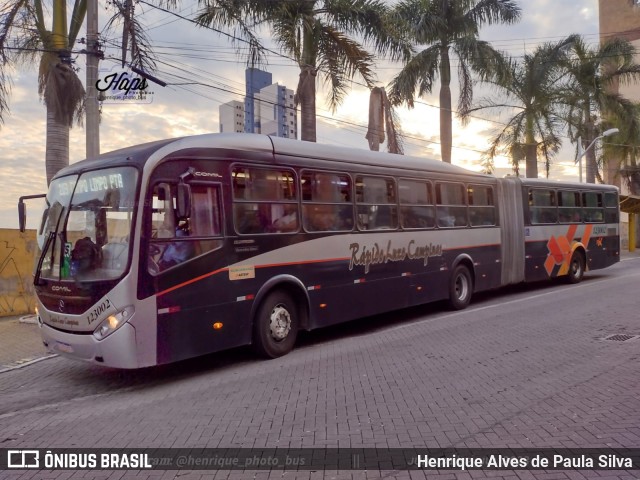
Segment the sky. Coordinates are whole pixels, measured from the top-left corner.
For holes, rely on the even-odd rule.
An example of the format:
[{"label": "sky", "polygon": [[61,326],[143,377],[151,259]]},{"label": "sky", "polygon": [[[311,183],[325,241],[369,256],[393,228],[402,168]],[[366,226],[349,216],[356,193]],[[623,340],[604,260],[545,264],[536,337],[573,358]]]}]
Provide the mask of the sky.
[{"label": "sky", "polygon": [[[147,103],[116,101],[103,104],[100,129],[100,149],[102,153],[128,146],[160,139],[219,132],[218,108],[223,103],[244,98],[244,71],[247,63],[225,37],[166,12],[138,2],[136,11],[149,36],[158,60],[154,75],[167,83],[166,87],[151,83],[148,89],[152,92]],[[17,201],[20,196],[46,192],[45,163],[45,108],[38,96],[36,68],[21,64],[10,72],[12,83],[9,101],[10,111],[0,129],[0,228],[17,228]],[[484,27],[480,32],[480,38],[491,42],[496,48],[517,57],[532,51],[541,43],[559,40],[573,33],[581,34],[590,45],[598,43],[598,0],[519,0],[523,18],[517,24]],[[356,83],[334,113],[327,107],[325,92],[319,82],[317,102],[318,143],[367,149],[366,128],[368,117],[369,91]],[[405,135],[405,153],[440,160],[438,90],[434,88],[433,94],[419,99],[414,109],[398,108],[398,112]],[[481,169],[481,158],[497,128],[508,119],[508,112],[481,111],[465,126],[454,120],[452,163],[474,170]],[[299,70],[293,62],[275,55],[269,55],[263,69],[272,72],[274,81],[295,91]],[[577,181],[578,171],[574,164],[575,149],[567,141],[551,167],[550,178]],[[105,47],[105,59],[100,66],[101,76],[106,76],[118,64],[120,39],[117,32],[102,31],[101,38]],[[85,129],[75,125],[70,134],[70,164],[85,159]],[[403,65],[382,61],[376,69],[378,86],[386,86]],[[37,201],[28,205],[28,226],[34,228],[41,213]],[[191,17],[197,9],[197,1],[187,0],[176,11],[180,16]],[[110,14],[105,2],[100,0],[99,28],[103,30]],[[497,158],[495,174],[501,176],[510,171],[507,159]],[[80,79],[85,80],[84,56],[78,55],[75,63]],[[492,93],[480,86],[474,89],[474,98],[478,100]],[[260,35],[265,44],[277,49],[266,31]],[[452,99],[455,109],[458,91],[455,78],[452,84]]]}]

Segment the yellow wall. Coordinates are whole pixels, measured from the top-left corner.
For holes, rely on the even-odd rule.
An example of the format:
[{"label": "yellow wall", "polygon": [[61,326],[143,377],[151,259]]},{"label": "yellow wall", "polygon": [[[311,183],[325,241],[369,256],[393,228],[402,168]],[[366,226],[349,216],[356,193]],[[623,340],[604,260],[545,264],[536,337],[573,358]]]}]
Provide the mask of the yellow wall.
[{"label": "yellow wall", "polygon": [[35,312],[35,298],[32,275],[36,245],[35,230],[27,230],[24,234],[14,229],[0,229],[0,316],[21,315]]}]

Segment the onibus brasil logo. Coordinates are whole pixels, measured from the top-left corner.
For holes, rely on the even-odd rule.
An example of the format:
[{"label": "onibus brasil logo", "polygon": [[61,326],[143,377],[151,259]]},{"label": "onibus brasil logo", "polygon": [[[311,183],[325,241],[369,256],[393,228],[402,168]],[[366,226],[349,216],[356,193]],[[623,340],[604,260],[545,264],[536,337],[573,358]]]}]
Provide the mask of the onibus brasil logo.
[{"label": "onibus brasil logo", "polygon": [[100,69],[99,74],[99,78],[96,83],[96,87],[99,93],[99,99],[106,104],[112,104],[124,102],[136,104],[147,104],[152,103],[153,97],[153,92],[149,90],[149,86],[146,79],[136,75],[132,72],[115,66],[108,70],[104,69]]}]

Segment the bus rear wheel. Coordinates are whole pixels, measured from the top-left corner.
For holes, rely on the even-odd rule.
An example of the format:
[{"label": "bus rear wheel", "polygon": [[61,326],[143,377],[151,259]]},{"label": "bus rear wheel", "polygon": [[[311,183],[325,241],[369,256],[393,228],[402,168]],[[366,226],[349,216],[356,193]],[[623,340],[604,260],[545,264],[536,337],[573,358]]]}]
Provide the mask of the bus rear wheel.
[{"label": "bus rear wheel", "polygon": [[288,293],[281,291],[274,291],[266,296],[260,305],[254,320],[253,335],[253,347],[258,354],[267,358],[277,358],[290,352],[295,344],[299,325],[298,306]]},{"label": "bus rear wheel", "polygon": [[450,279],[449,290],[449,305],[455,310],[460,310],[466,308],[470,303],[473,290],[473,283],[472,276],[468,268],[464,265],[458,265],[454,270]]},{"label": "bus rear wheel", "polygon": [[584,276],[586,261],[583,253],[579,251],[575,251],[571,258],[569,269],[566,280],[570,284],[576,284],[580,282]]}]

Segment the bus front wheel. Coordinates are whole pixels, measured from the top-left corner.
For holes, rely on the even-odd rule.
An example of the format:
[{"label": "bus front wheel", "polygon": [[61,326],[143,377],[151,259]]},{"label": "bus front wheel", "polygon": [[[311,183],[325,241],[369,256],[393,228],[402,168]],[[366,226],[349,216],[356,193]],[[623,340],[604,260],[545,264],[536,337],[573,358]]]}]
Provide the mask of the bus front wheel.
[{"label": "bus front wheel", "polygon": [[454,270],[450,279],[449,290],[449,305],[455,310],[460,310],[466,308],[470,303],[473,290],[473,283],[472,276],[468,268],[464,265],[458,265]]},{"label": "bus front wheel", "polygon": [[295,343],[299,325],[299,318],[297,305],[290,295],[282,291],[273,291],[261,303],[254,321],[253,336],[253,347],[258,354],[267,358],[276,358],[284,355],[291,351]]},{"label": "bus front wheel", "polygon": [[580,251],[576,250],[573,254],[571,258],[569,269],[567,276],[567,282],[571,284],[575,284],[579,283],[582,279],[584,275],[586,262],[583,253]]}]

